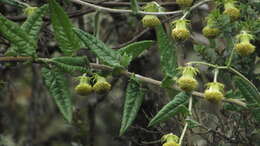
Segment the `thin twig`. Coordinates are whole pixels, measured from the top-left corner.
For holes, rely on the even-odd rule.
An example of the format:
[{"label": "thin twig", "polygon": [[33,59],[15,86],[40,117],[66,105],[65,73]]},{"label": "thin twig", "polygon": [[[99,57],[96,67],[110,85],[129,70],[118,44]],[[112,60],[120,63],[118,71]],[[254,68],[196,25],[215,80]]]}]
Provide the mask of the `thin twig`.
[{"label": "thin twig", "polygon": [[[35,63],[44,63],[48,62],[49,58],[40,58],[33,60],[33,58],[29,57],[0,57],[0,62],[22,62],[31,61]],[[125,70],[121,71],[121,74],[127,77],[135,76],[136,78],[145,83],[147,83],[155,85],[161,87],[162,83],[163,82],[154,79],[137,74],[126,71],[128,70]],[[101,64],[91,63],[89,64],[91,68],[99,70],[113,71],[113,68],[109,66]],[[222,101],[229,103],[238,105],[244,107],[246,107],[246,103],[245,103],[238,99],[232,99],[228,98],[230,99],[225,99]],[[204,94],[200,92],[194,91],[191,94],[197,97],[204,97]],[[177,90],[181,91],[181,89],[175,85],[173,85],[172,88]]]},{"label": "thin twig", "polygon": [[[104,11],[114,13],[132,13],[132,10],[126,9],[117,9],[109,8],[97,5],[90,3],[80,0],[71,0],[72,2],[86,6],[102,11]],[[177,11],[165,12],[152,12],[138,11],[138,14],[147,15],[173,15],[183,13],[182,9]],[[194,5],[190,8],[190,11],[197,8],[198,7],[203,4],[209,2],[213,0],[204,0]]]}]

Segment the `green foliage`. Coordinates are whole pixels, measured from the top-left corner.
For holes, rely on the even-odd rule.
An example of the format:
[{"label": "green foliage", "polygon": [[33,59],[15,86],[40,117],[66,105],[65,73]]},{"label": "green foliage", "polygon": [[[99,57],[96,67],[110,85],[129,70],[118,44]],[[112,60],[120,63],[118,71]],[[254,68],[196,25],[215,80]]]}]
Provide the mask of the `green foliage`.
[{"label": "green foliage", "polygon": [[[41,7],[36,9],[34,13],[32,15],[28,16],[27,20],[23,23],[21,27],[27,34],[31,36],[35,44],[35,46],[37,45],[38,37],[40,31],[42,26],[43,21],[42,19],[45,14],[48,7],[49,6],[45,5]],[[19,50],[19,48],[13,44],[12,43],[11,46],[8,50],[5,55],[10,56],[22,55],[16,50]]]},{"label": "green foliage", "polygon": [[150,121],[148,126],[152,126],[169,119],[170,118],[174,116],[179,113],[187,113],[187,109],[185,105],[188,103],[189,94],[188,94],[184,92],[180,92],[180,93],[176,95],[173,99],[160,110],[151,121]]},{"label": "green foliage", "polygon": [[128,85],[126,92],[126,94],[124,108],[122,120],[120,132],[120,135],[123,135],[129,127],[132,124],[136,117],[141,105],[143,101],[144,93],[143,89],[140,87],[140,83],[134,78],[132,77],[129,82]]},{"label": "green foliage", "polygon": [[0,3],[4,3],[7,4],[20,8],[25,8],[28,6],[26,5],[25,4],[15,0],[0,0]]},{"label": "green foliage", "polygon": [[145,40],[143,41],[135,42],[128,45],[118,50],[121,55],[125,54],[125,53],[130,56],[132,56],[132,60],[133,59],[137,57],[147,49],[151,47],[151,45],[155,42],[151,40]]},{"label": "green foliage", "polygon": [[120,59],[120,54],[110,48],[107,47],[103,42],[99,40],[94,36],[90,34],[79,29],[74,29],[76,33],[81,40],[85,46],[86,47],[90,49],[98,58],[106,64],[107,64],[113,67],[121,67],[119,57]]},{"label": "green foliage", "polygon": [[14,50],[21,56],[34,56],[36,53],[36,44],[35,44],[33,39],[32,36],[30,36],[17,24],[5,18],[4,16],[0,15],[0,33],[8,40],[18,49]]},{"label": "green foliage", "polygon": [[60,47],[62,51],[65,55],[71,55],[76,51],[80,49],[80,42],[78,38],[72,29],[72,25],[70,21],[68,16],[60,5],[54,0],[49,0],[49,6],[51,18],[51,20],[54,32],[55,39],[57,40]]},{"label": "green foliage", "polygon": [[62,57],[56,57],[51,59],[51,62],[59,68],[64,71],[67,72],[71,73],[75,71],[79,71],[83,73],[89,72],[88,65],[89,67],[89,62],[87,58],[87,57],[84,56],[80,57],[81,56],[75,57],[64,56]]},{"label": "green foliage", "polygon": [[237,88],[241,91],[241,93],[248,102],[248,103],[252,104],[256,103],[260,104],[260,94],[256,87],[251,82],[240,77],[236,76],[234,79],[235,84]]},{"label": "green foliage", "polygon": [[177,64],[176,49],[176,45],[170,40],[168,36],[165,32],[162,25],[160,25],[156,27],[156,31],[157,43],[159,48],[160,56],[161,65],[161,69],[165,76],[169,76],[172,77],[176,74]]},{"label": "green foliage", "polygon": [[139,8],[137,0],[131,0],[131,8],[134,14],[136,14],[138,12]]},{"label": "green foliage", "polygon": [[54,99],[60,111],[66,120],[70,123],[72,120],[72,103],[70,94],[67,81],[68,81],[63,72],[58,71],[56,70],[45,68],[42,69],[42,74],[45,84],[49,91],[51,95]]}]

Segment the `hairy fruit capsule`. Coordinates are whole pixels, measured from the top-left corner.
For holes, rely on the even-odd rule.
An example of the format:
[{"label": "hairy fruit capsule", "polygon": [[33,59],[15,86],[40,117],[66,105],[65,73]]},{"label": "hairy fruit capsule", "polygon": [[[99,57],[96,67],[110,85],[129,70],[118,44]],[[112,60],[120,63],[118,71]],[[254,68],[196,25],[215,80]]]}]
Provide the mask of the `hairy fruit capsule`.
[{"label": "hairy fruit capsule", "polygon": [[187,26],[187,20],[181,19],[179,20],[178,20],[172,23],[176,24],[175,25],[175,27],[172,31],[172,37],[177,40],[182,41],[188,39],[190,36],[190,31],[188,30],[186,24]]},{"label": "hairy fruit capsule", "polygon": [[111,88],[110,82],[109,84],[104,77],[97,75],[95,76],[96,82],[93,87],[94,91],[98,93],[104,93],[108,92]]},{"label": "hairy fruit capsule", "polygon": [[194,0],[176,0],[176,2],[179,6],[184,7],[190,7],[192,5],[193,1]]},{"label": "hairy fruit capsule", "polygon": [[250,39],[251,41],[254,37],[252,35],[245,31],[243,31],[238,35],[237,36],[238,43],[236,44],[235,45],[235,50],[239,55],[243,56],[247,56],[251,54],[255,51],[255,46],[250,43]]},{"label": "hairy fruit capsule", "polygon": [[224,99],[223,91],[224,89],[224,85],[218,82],[211,82],[206,85],[207,87],[207,88],[204,92],[204,98],[209,101],[211,102],[218,103],[222,100]]},{"label": "hairy fruit capsule", "polygon": [[211,39],[215,38],[219,35],[220,31],[218,28],[210,27],[211,26],[207,26],[205,27],[204,27],[202,31],[204,36]]},{"label": "hairy fruit capsule", "polygon": [[145,15],[142,20],[143,26],[146,27],[153,27],[161,24],[161,23],[158,17],[154,15]]},{"label": "hairy fruit capsule", "polygon": [[190,92],[197,88],[198,84],[197,80],[194,78],[196,75],[198,71],[196,68],[189,66],[185,67],[183,67],[182,70],[182,76],[177,80],[177,84],[183,91]]},{"label": "hairy fruit capsule", "polygon": [[75,88],[76,93],[82,96],[85,96],[90,94],[93,90],[92,86],[89,84],[89,77],[85,77],[87,76],[84,74],[83,75],[79,77],[80,81],[80,82]]}]

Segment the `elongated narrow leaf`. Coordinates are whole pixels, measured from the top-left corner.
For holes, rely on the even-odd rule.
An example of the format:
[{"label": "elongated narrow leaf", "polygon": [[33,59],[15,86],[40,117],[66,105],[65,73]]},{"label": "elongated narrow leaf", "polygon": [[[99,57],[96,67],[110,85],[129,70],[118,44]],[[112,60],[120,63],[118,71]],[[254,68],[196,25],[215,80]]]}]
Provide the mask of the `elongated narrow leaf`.
[{"label": "elongated narrow leaf", "polygon": [[137,0],[131,0],[131,8],[133,12],[133,13],[137,13],[139,8]]},{"label": "elongated narrow leaf", "polygon": [[250,81],[242,79],[241,77],[236,76],[234,79],[235,85],[241,92],[241,93],[248,102],[252,104],[255,103],[256,103],[260,104],[260,94],[256,87],[252,84],[254,83],[250,83]]},{"label": "elongated narrow leaf", "polygon": [[120,56],[119,53],[118,53],[110,48],[109,48],[101,41],[97,39],[97,38],[90,34],[79,29],[74,29],[76,33],[83,43],[84,43],[85,47],[89,48],[100,60],[109,65],[115,67],[121,67],[119,57]]},{"label": "elongated narrow leaf", "polygon": [[[31,36],[34,42],[36,46],[37,45],[38,37],[43,21],[42,19],[45,14],[48,7],[49,6],[45,5],[41,7],[36,9],[34,13],[28,17],[26,21],[25,21],[21,27],[26,33]],[[17,53],[16,50],[18,50],[18,47],[16,45],[12,44],[11,43],[11,47],[7,50],[6,55],[11,56],[15,56],[20,55],[18,51]]]},{"label": "elongated narrow leaf", "polygon": [[156,30],[157,42],[159,49],[160,55],[161,69],[165,76],[168,76],[173,77],[175,74],[177,67],[177,63],[176,48],[173,41],[170,40],[167,34],[166,34],[162,25],[158,25],[160,26],[156,26]]},{"label": "elongated narrow leaf", "polygon": [[86,67],[89,66],[89,61],[87,57],[85,56],[79,56],[71,57],[67,56],[63,56],[61,57],[56,57],[52,58],[52,60],[57,62],[69,65],[76,66]]},{"label": "elongated narrow leaf", "polygon": [[38,39],[38,35],[41,29],[43,22],[43,18],[46,13],[47,9],[48,9],[48,5],[45,5],[41,7],[36,9],[30,16],[28,16],[27,20],[23,23],[21,27],[22,27],[22,29],[26,32],[31,36],[32,36],[35,41],[39,40]]},{"label": "elongated narrow leaf", "polygon": [[118,50],[120,53],[122,55],[126,53],[127,55],[132,56],[132,60],[133,59],[137,57],[145,50],[151,47],[151,45],[155,42],[151,40],[144,40],[146,41],[141,41],[132,43],[123,48],[122,48]]},{"label": "elongated narrow leaf", "polygon": [[123,135],[129,127],[132,124],[136,117],[142,103],[144,95],[144,93],[140,86],[140,83],[136,81],[136,80],[132,78],[128,84],[127,90],[126,91],[126,95],[124,107],[123,115],[120,132],[120,135]]},{"label": "elongated narrow leaf", "polygon": [[46,85],[51,95],[54,99],[60,111],[64,117],[68,122],[71,122],[72,118],[72,104],[71,97],[69,91],[67,80],[67,79],[64,75],[64,73],[58,71],[52,70],[45,68],[43,68],[42,71],[42,75],[44,79]]},{"label": "elongated narrow leaf", "polygon": [[173,99],[160,110],[151,121],[150,121],[148,126],[152,126],[159,123],[169,119],[170,118],[181,112],[186,112],[185,107],[186,103],[187,104],[189,96],[188,94],[184,92],[180,92],[180,93],[176,95]]},{"label": "elongated narrow leaf", "polygon": [[56,61],[52,61],[52,63],[58,67],[60,69],[65,72],[72,73],[72,72],[79,71],[83,73],[89,72],[89,69],[85,67],[73,65],[63,63]]},{"label": "elongated narrow leaf", "polygon": [[24,4],[16,0],[0,0],[0,3],[4,3],[7,4],[20,8],[24,8],[28,7]]},{"label": "elongated narrow leaf", "polygon": [[65,55],[71,55],[80,48],[80,42],[78,38],[73,31],[72,28],[73,27],[70,21],[68,16],[60,5],[54,0],[49,0],[49,6],[51,18],[52,26],[53,26],[55,39],[56,39],[62,51]]},{"label": "elongated narrow leaf", "polygon": [[5,38],[11,42],[11,44],[15,45],[17,48],[16,52],[20,52],[18,53],[22,56],[32,56],[36,54],[36,45],[33,40],[31,36],[30,36],[17,24],[5,18],[4,16],[0,15],[0,32]]}]

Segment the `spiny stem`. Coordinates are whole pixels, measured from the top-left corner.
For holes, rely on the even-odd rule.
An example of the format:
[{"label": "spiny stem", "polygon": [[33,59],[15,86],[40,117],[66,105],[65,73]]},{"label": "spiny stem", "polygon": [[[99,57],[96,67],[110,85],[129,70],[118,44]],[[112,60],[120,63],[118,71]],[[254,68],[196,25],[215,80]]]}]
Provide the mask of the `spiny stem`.
[{"label": "spiny stem", "polygon": [[220,66],[208,63],[199,61],[191,61],[193,62],[188,62],[187,65],[195,64],[199,64],[208,66],[213,67],[219,69],[227,69],[227,66]]}]

